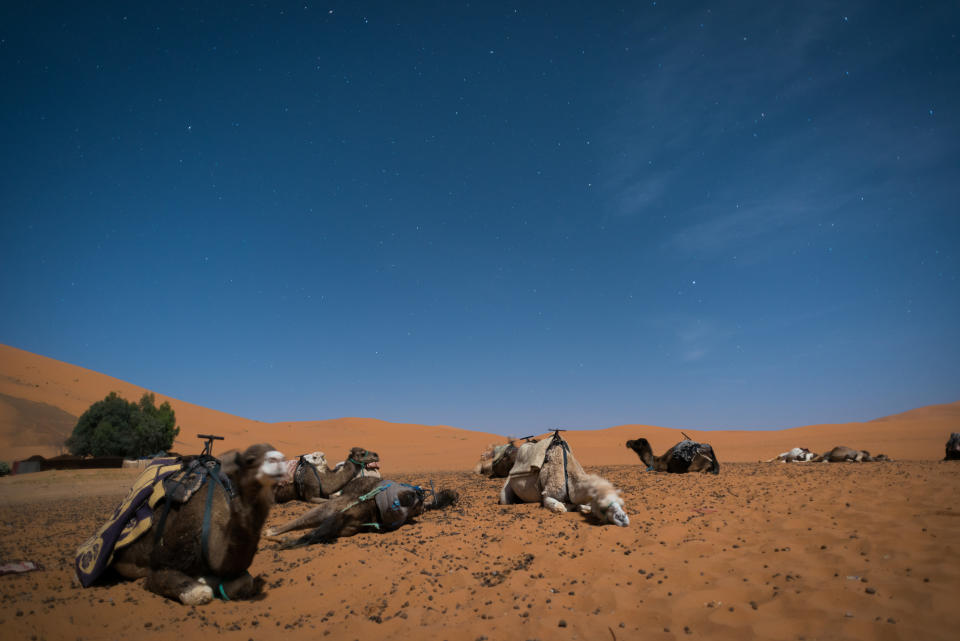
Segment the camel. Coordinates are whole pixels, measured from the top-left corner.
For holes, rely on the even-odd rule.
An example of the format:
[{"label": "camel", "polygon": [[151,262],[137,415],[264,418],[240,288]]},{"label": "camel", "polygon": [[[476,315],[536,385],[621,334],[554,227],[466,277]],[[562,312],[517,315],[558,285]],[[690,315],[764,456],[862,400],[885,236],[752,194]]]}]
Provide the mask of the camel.
[{"label": "camel", "polygon": [[890,461],[889,457],[884,454],[879,454],[875,456],[871,456],[869,452],[865,450],[857,450],[844,446],[838,446],[814,460],[818,462],[867,462]]},{"label": "camel", "polygon": [[322,503],[341,489],[353,478],[374,473],[379,478],[379,457],[377,453],[360,447],[353,447],[348,454],[345,461],[334,470],[327,469],[325,461],[319,465],[312,461],[308,455],[301,456],[289,481],[278,484],[275,489],[275,503],[283,503],[294,500],[316,503]]},{"label": "camel", "polygon": [[518,448],[517,460],[500,492],[499,504],[531,503],[539,502],[546,508],[555,513],[578,510],[601,523],[609,523],[622,527],[629,526],[629,518],[623,508],[623,502],[618,492],[610,482],[596,475],[586,473],[571,452],[568,444],[556,431],[549,442],[527,443]]},{"label": "camel", "polygon": [[960,460],[960,433],[952,433],[947,442],[944,460]]},{"label": "camel", "polygon": [[806,448],[794,447],[790,451],[781,453],[776,457],[767,460],[764,462],[771,462],[778,461],[786,463],[793,462],[808,462],[821,459],[821,456],[811,451]]},{"label": "camel", "polygon": [[672,447],[659,457],[655,456],[649,443],[644,437],[626,442],[626,447],[634,451],[647,467],[647,471],[655,471],[675,473],[697,472],[719,474],[719,462],[710,444],[695,442],[687,438]]},{"label": "camel", "polygon": [[283,525],[267,529],[266,536],[273,538],[291,531],[312,528],[311,532],[293,540],[281,542],[281,548],[286,549],[322,542],[330,542],[339,537],[348,537],[362,531],[392,531],[427,510],[441,509],[459,501],[459,495],[455,490],[441,489],[428,499],[426,490],[418,486],[370,477],[358,477],[349,482],[340,496],[332,498],[298,518]]},{"label": "camel", "polygon": [[[518,448],[516,444],[517,439],[510,438],[506,444],[498,445],[491,445],[482,452],[480,461],[474,466],[474,473],[483,475],[489,478],[503,478],[507,477],[516,460]],[[536,443],[537,441],[531,437],[523,437],[526,443]]]},{"label": "camel", "polygon": [[[262,588],[262,580],[256,581],[247,571],[257,550],[263,524],[273,503],[274,485],[284,474],[284,456],[268,444],[249,446],[244,452],[232,451],[223,454],[219,460],[207,457],[213,468],[205,481],[185,503],[174,505],[170,497],[163,500],[163,515],[152,523],[149,529],[133,542],[115,553],[112,566],[121,576],[130,579],[146,577],[144,588],[158,595],[177,600],[186,605],[199,605],[210,602],[216,595],[225,599],[249,598]],[[216,468],[229,482],[224,483]]]}]

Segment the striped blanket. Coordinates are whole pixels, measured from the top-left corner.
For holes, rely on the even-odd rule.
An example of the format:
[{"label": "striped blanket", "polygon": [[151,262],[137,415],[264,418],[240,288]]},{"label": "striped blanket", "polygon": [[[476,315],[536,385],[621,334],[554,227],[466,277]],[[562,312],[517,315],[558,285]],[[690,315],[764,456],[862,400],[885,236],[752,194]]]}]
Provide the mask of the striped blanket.
[{"label": "striped blanket", "polygon": [[115,551],[131,544],[151,527],[153,520],[153,508],[165,496],[163,481],[183,468],[179,458],[157,459],[142,472],[132,486],[127,496],[115,510],[111,518],[93,535],[78,547],[76,558],[76,573],[83,587],[88,587],[109,567]]},{"label": "striped blanket", "polygon": [[[78,548],[76,555],[76,573],[83,586],[88,587],[109,567],[116,551],[130,545],[151,528],[154,522],[155,512],[162,500],[166,502],[165,512],[172,505],[186,503],[206,482],[213,470],[217,471],[220,482],[231,499],[235,496],[235,489],[230,480],[220,469],[220,460],[208,455],[202,455],[185,462],[178,458],[155,459],[138,477],[123,502],[117,507],[109,520]],[[164,521],[161,513],[160,528]]]}]

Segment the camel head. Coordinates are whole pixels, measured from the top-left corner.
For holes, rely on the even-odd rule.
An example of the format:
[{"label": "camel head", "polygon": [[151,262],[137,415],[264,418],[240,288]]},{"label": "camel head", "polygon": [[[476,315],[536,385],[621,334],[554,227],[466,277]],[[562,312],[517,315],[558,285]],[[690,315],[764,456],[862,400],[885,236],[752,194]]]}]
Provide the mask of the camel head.
[{"label": "camel head", "polygon": [[595,506],[591,506],[591,512],[596,511],[595,513],[604,521],[620,527],[625,527],[629,525],[629,518],[623,507],[623,501],[616,490],[594,500]]},{"label": "camel head", "polygon": [[652,448],[646,438],[640,438],[635,440],[628,440],[626,443],[626,447],[636,453],[641,460],[649,469],[653,467],[654,457]]},{"label": "camel head", "polygon": [[609,523],[621,527],[629,526],[629,518],[623,507],[623,501],[618,490],[608,481],[596,475],[587,475],[583,478],[588,487],[587,491],[590,498],[590,506],[589,513],[602,522]]},{"label": "camel head", "polygon": [[261,486],[272,486],[284,479],[286,472],[285,460],[284,455],[268,444],[263,443],[250,446],[242,453],[236,450],[224,453],[221,457],[221,468],[223,472],[232,478],[238,476],[245,477],[251,474]]},{"label": "camel head", "polygon": [[359,447],[352,447],[347,459],[362,468],[370,470],[379,469],[379,463],[380,459],[378,453]]},{"label": "camel head", "polygon": [[315,466],[323,469],[327,469],[327,463],[324,452],[319,451],[314,451],[314,452],[303,454],[302,458],[309,463]]}]

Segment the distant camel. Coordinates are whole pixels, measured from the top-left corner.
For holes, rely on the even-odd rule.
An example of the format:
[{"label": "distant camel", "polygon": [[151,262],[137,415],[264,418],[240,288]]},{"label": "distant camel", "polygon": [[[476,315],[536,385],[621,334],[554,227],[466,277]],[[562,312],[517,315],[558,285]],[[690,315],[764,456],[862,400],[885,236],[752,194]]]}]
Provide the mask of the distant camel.
[{"label": "distant camel", "polygon": [[296,500],[315,503],[321,503],[340,490],[353,478],[371,473],[379,477],[379,457],[377,453],[360,447],[353,447],[342,465],[333,470],[327,468],[325,457],[319,452],[301,456],[290,476],[284,482],[277,485],[275,489],[275,502],[280,503]]},{"label": "distant camel", "polygon": [[[506,444],[496,445],[491,445],[482,452],[480,461],[474,466],[474,473],[480,474],[490,478],[506,478],[515,463],[519,447],[515,444],[518,439],[510,438]],[[537,443],[536,439],[529,437],[524,437],[526,443]]]},{"label": "distant camel", "polygon": [[273,486],[284,474],[284,456],[267,443],[250,447],[242,453],[234,450],[223,454],[218,462],[210,456],[209,475],[184,503],[175,504],[169,496],[163,501],[165,511],[139,538],[116,552],[111,565],[121,576],[131,579],[146,577],[144,587],[151,592],[190,605],[205,604],[217,596],[231,599],[251,597],[262,587],[247,571],[257,551],[263,524],[273,503]]},{"label": "distant camel", "polygon": [[646,466],[648,471],[664,471],[672,473],[700,472],[718,474],[720,465],[712,447],[708,444],[695,442],[687,439],[676,444],[659,457],[655,456],[649,443],[644,437],[627,441],[626,447],[634,451]]},{"label": "distant camel", "polygon": [[945,460],[960,460],[960,433],[952,433],[946,444]]},{"label": "distant camel", "polygon": [[281,526],[267,529],[266,536],[275,537],[290,531],[311,528],[311,532],[291,541],[285,541],[280,546],[285,549],[321,542],[329,542],[339,537],[348,537],[362,531],[388,531],[398,528],[406,522],[428,510],[444,508],[455,503],[460,495],[454,490],[441,489],[428,498],[428,490],[418,486],[370,477],[352,479],[343,490],[340,496],[332,498],[298,518]]},{"label": "distant camel", "polygon": [[820,459],[821,456],[805,448],[795,447],[787,452],[783,452],[776,457],[767,460],[764,462],[771,462],[778,461],[786,463],[793,462],[808,462]]},{"label": "distant camel", "polygon": [[879,454],[875,456],[871,456],[869,452],[865,450],[857,450],[844,446],[837,446],[814,461],[833,462],[867,462],[890,461],[889,457],[884,454]]},{"label": "distant camel", "polygon": [[538,502],[553,512],[560,513],[570,510],[578,510],[601,523],[609,523],[622,527],[629,526],[629,519],[623,508],[623,502],[618,492],[610,482],[596,475],[586,473],[573,455],[566,441],[556,431],[549,442],[523,444],[519,449],[518,458],[500,493],[499,503],[506,504]]}]

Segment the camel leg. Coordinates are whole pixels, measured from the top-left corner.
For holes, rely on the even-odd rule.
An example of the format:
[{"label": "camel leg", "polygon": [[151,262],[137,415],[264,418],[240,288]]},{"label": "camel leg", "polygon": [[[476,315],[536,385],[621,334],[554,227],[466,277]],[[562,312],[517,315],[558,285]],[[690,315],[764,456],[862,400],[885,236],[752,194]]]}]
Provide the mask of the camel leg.
[{"label": "camel leg", "polygon": [[212,601],[214,597],[213,588],[201,581],[196,580],[177,570],[169,569],[153,570],[147,577],[144,587],[148,590],[158,595],[177,600],[186,605],[201,605]]},{"label": "camel leg", "polygon": [[500,493],[499,502],[501,504],[510,504],[521,503],[521,502],[515,493],[512,488],[510,479],[508,477]]},{"label": "camel leg", "polygon": [[689,473],[708,471],[712,469],[713,461],[708,457],[701,454],[696,454],[692,460],[688,469]]},{"label": "camel leg", "polygon": [[281,547],[286,549],[324,542],[329,542],[340,537],[348,537],[360,532],[364,525],[376,521],[376,507],[373,501],[368,501],[354,506],[345,511],[339,511],[329,516],[312,531],[292,541],[285,542]]},{"label": "camel leg", "polygon": [[330,499],[318,497],[314,497],[308,500],[308,502],[321,505],[326,503]]},{"label": "camel leg", "polygon": [[542,503],[544,507],[556,513],[563,513],[567,511],[565,504],[551,497],[547,496],[543,496],[543,500]]},{"label": "camel leg", "polygon": [[302,529],[316,528],[327,518],[349,504],[350,500],[340,496],[338,499],[331,499],[326,501],[317,507],[310,510],[299,517],[283,525],[266,529],[266,536],[276,536],[290,531]]},{"label": "camel leg", "polygon": [[233,579],[222,581],[217,577],[211,576],[200,579],[201,582],[210,586],[214,591],[214,597],[221,597],[221,588],[229,600],[250,598],[260,593],[264,583],[263,579],[255,578],[248,572],[244,573]]}]

